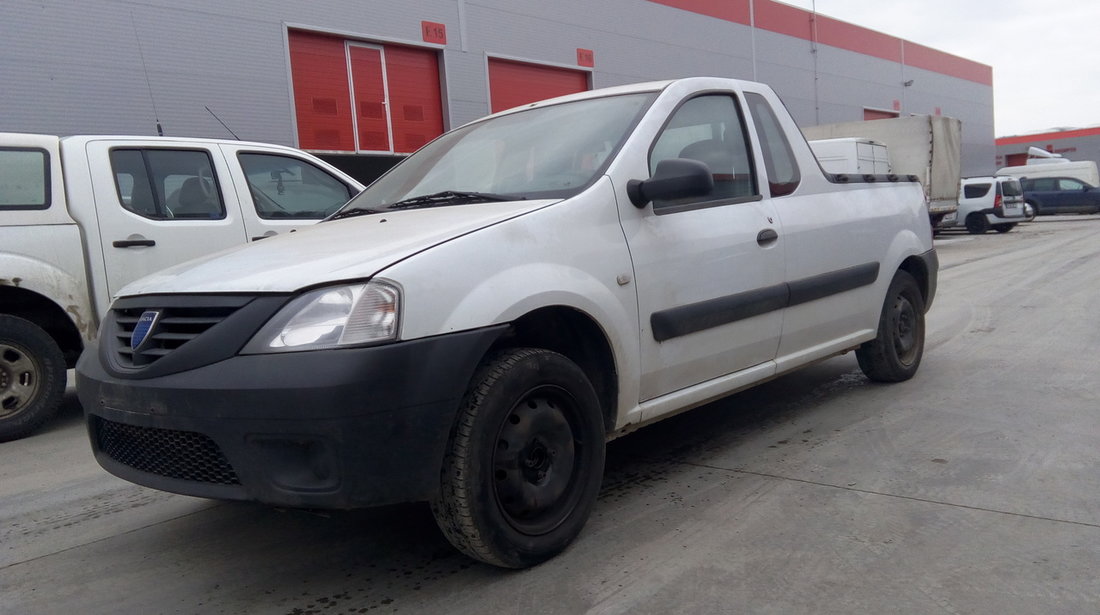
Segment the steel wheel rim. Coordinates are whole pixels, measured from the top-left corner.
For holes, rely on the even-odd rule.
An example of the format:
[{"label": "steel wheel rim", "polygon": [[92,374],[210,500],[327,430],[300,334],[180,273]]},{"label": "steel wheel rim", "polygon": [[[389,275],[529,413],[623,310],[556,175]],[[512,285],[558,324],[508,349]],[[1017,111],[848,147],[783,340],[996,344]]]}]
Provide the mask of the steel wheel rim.
[{"label": "steel wheel rim", "polygon": [[36,397],[41,386],[41,367],[23,348],[7,343],[0,343],[0,418],[10,418],[27,408]]},{"label": "steel wheel rim", "polygon": [[920,326],[916,311],[907,297],[900,294],[894,304],[893,313],[893,344],[896,355],[901,362],[908,365],[912,363],[919,347],[918,336]]},{"label": "steel wheel rim", "polygon": [[554,386],[540,386],[522,396],[505,417],[497,436],[492,461],[493,492],[500,512],[511,527],[524,534],[535,536],[551,532],[565,521],[580,499],[579,480],[580,466],[577,462],[585,453],[585,445],[579,438],[578,407],[574,398],[561,388]]}]

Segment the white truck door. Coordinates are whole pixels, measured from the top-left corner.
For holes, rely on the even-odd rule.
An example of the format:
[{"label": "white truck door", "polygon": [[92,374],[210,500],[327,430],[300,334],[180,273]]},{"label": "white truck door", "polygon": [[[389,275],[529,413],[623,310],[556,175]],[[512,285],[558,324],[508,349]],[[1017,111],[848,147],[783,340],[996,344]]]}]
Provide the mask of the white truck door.
[{"label": "white truck door", "polygon": [[265,149],[252,145],[229,143],[220,146],[231,171],[232,181],[237,198],[241,204],[243,219],[249,240],[254,241],[316,222],[331,214],[361,190],[363,186],[322,161],[310,158],[291,151],[275,148]]},{"label": "white truck door", "polygon": [[716,94],[690,99],[676,111],[655,141],[648,157],[651,175],[661,159],[690,158],[706,162],[713,174],[716,189],[707,196],[636,209],[620,194],[620,213],[634,265],[639,304],[641,363],[640,402],[774,360],[778,347],[786,295],[783,244],[771,203],[761,198],[742,125],[740,106],[732,95]]},{"label": "white truck door", "polygon": [[113,296],[130,281],[179,263],[246,242],[247,238],[237,197],[229,180],[229,169],[216,145],[195,143],[172,147],[135,140],[119,141],[102,140],[88,142],[87,151],[109,293]]}]

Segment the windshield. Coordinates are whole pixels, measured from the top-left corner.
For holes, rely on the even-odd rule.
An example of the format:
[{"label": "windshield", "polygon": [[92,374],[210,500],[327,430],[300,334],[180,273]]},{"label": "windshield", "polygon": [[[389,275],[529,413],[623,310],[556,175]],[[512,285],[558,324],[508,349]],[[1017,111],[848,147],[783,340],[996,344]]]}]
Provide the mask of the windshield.
[{"label": "windshield", "polygon": [[403,161],[354,199],[334,217],[415,207],[426,207],[478,202],[543,198],[565,198],[579,193],[602,173],[656,93],[643,93],[591,99],[542,107],[498,117],[468,125],[443,135]]}]

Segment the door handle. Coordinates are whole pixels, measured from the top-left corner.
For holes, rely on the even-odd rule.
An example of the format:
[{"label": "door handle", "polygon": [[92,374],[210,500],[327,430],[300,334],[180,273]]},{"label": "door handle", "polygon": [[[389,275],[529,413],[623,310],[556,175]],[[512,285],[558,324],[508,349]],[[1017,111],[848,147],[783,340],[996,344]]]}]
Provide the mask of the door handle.
[{"label": "door handle", "polygon": [[778,238],[778,233],[772,229],[764,229],[759,232],[757,236],[757,243],[762,246],[775,242]]},{"label": "door handle", "polygon": [[119,248],[142,247],[151,247],[156,245],[156,241],[149,239],[142,239],[138,240],[116,240],[112,242],[113,247]]}]

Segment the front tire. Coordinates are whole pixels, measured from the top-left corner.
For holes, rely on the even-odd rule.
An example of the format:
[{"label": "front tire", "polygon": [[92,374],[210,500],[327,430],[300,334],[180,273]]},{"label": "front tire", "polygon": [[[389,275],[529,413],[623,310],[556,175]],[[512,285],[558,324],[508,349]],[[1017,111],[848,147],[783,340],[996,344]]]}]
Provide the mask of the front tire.
[{"label": "front tire", "polygon": [[17,439],[27,435],[39,427],[56,413],[64,394],[66,383],[66,365],[63,354],[55,341],[42,329],[28,320],[8,315],[0,315],[0,442]]},{"label": "front tire", "polygon": [[580,532],[594,505],[602,479],[605,454],[605,433],[598,399],[587,377],[572,361],[557,353],[542,349],[522,348],[507,350],[485,361],[475,374],[453,428],[441,473],[440,489],[430,505],[437,523],[448,540],[458,549],[477,560],[506,568],[522,568],[537,564],[563,551]]},{"label": "front tire", "polygon": [[898,270],[891,282],[880,316],[877,337],[859,347],[856,354],[860,368],[869,379],[881,382],[898,382],[910,379],[917,371],[923,354],[925,330],[925,306],[922,294],[915,280],[908,272]]}]

